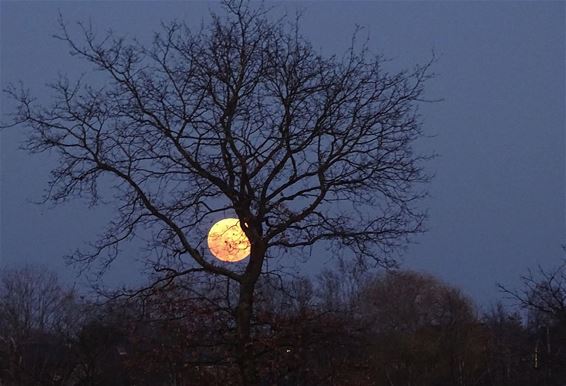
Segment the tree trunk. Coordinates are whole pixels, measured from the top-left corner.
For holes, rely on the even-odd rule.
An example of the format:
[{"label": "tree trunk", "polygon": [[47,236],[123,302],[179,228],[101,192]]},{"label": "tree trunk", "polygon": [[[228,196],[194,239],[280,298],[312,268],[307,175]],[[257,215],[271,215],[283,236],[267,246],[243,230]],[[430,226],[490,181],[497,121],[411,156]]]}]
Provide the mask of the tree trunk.
[{"label": "tree trunk", "polygon": [[[259,379],[255,361],[254,348],[251,332],[251,322],[253,314],[254,292],[256,284],[261,272],[266,250],[265,244],[260,240],[252,244],[250,254],[250,260],[240,283],[240,290],[236,314],[237,346],[237,359],[240,371],[243,386],[255,386],[259,385]],[[261,234],[261,232],[256,233]]]},{"label": "tree trunk", "polygon": [[237,336],[237,358],[243,386],[254,386],[259,384],[253,349],[253,343],[251,337],[251,320],[253,309],[253,293],[256,282],[252,283],[242,283],[240,286],[240,292],[236,316]]}]

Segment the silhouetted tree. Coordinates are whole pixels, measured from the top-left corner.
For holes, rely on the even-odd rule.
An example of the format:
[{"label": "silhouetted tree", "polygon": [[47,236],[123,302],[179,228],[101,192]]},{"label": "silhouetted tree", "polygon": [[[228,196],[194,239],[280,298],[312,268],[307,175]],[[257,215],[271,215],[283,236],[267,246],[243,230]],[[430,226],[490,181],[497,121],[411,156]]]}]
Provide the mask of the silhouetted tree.
[{"label": "silhouetted tree", "polygon": [[500,285],[503,292],[515,299],[521,307],[527,311],[528,327],[531,337],[532,365],[540,372],[538,382],[547,385],[558,385],[566,374],[564,363],[566,363],[566,262],[554,268],[546,269],[540,266],[535,270],[530,270],[521,277],[522,287],[517,289],[510,289]]},{"label": "silhouetted tree", "polygon": [[371,364],[367,373],[376,384],[447,385],[468,385],[477,384],[483,367],[482,358],[483,344],[486,339],[482,334],[472,302],[456,288],[447,285],[429,275],[408,271],[395,271],[374,278],[362,287],[357,306],[360,320],[368,343],[366,359]]},{"label": "silhouetted tree", "polygon": [[562,321],[566,322],[566,263],[564,263],[553,269],[545,269],[539,266],[536,270],[529,270],[526,274],[521,276],[522,287],[518,289],[510,289],[499,284],[499,288],[506,294],[510,296],[518,302],[520,306],[529,310],[538,312],[555,321]]},{"label": "silhouetted tree", "polygon": [[[210,24],[197,33],[177,23],[166,25],[149,47],[110,34],[99,38],[89,26],[81,25],[82,39],[73,38],[63,22],[59,38],[68,43],[72,54],[92,64],[100,77],[90,82],[62,79],[53,84],[53,102],[42,107],[26,92],[12,87],[7,90],[19,104],[12,123],[32,128],[27,147],[32,152],[55,151],[60,163],[52,172],[48,198],[58,203],[76,196],[88,197],[98,203],[100,179],[113,184],[117,215],[93,250],[75,253],[74,259],[80,262],[102,261],[104,267],[117,257],[119,245],[143,229],[153,234],[152,246],[161,251],[147,259],[169,279],[199,271],[227,277],[240,287],[235,316],[242,381],[247,385],[257,384],[251,329],[254,289],[267,257],[290,252],[322,241],[333,242],[336,250],[351,249],[360,259],[369,258],[386,265],[390,252],[403,245],[411,234],[422,230],[423,215],[415,205],[424,194],[419,184],[428,180],[420,165],[424,157],[414,152],[413,142],[421,136],[421,125],[416,108],[421,99],[430,63],[397,73],[386,72],[382,58],[369,55],[366,45],[354,43],[343,57],[321,55],[300,34],[296,27],[282,20],[272,21],[263,9],[232,1],[225,3],[227,17],[213,15]],[[213,262],[203,248],[209,226],[216,218],[227,213],[236,214],[251,244],[250,258],[242,264],[229,265]]]},{"label": "silhouetted tree", "polygon": [[8,385],[56,385],[66,381],[72,370],[73,363],[67,344],[70,338],[78,329],[76,325],[80,318],[76,308],[76,299],[73,291],[63,287],[55,274],[42,267],[26,266],[19,268],[5,268],[0,271],[0,381]]},{"label": "silhouetted tree", "polygon": [[521,316],[516,312],[509,312],[502,304],[499,303],[483,315],[482,321],[488,335],[486,350],[486,378],[484,384],[505,386],[510,385],[526,385],[537,384],[533,372],[532,346],[528,331],[523,324]]}]

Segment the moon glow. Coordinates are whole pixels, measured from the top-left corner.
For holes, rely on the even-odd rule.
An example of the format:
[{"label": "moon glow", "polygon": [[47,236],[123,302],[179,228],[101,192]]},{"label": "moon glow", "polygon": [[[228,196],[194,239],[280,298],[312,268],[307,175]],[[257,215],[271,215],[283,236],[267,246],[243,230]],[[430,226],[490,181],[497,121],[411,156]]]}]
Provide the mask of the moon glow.
[{"label": "moon glow", "polygon": [[227,262],[238,262],[250,255],[250,242],[242,229],[237,218],[226,218],[215,223],[210,229],[208,235],[208,246],[212,254],[218,259]]}]

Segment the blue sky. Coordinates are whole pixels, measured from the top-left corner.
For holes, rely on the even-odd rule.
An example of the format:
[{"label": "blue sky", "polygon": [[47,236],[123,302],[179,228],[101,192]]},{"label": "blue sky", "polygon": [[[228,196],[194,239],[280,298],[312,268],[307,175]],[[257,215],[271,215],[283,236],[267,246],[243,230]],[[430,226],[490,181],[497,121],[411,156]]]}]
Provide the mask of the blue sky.
[{"label": "blue sky", "polygon": [[[428,98],[443,98],[444,102],[424,105],[421,110],[426,132],[434,136],[418,143],[422,149],[436,151],[440,156],[428,165],[436,175],[430,186],[431,197],[426,204],[430,209],[429,232],[418,237],[402,258],[403,267],[428,271],[461,288],[484,306],[500,297],[495,287],[496,281],[515,287],[521,274],[538,264],[548,267],[558,264],[565,255],[560,246],[566,242],[565,181],[565,2],[377,2],[299,2],[269,3],[292,13],[298,8],[303,10],[303,32],[317,48],[328,54],[341,54],[348,46],[355,24],[363,26],[370,39],[370,49],[392,59],[391,68],[400,68],[427,61],[434,49],[439,59],[433,70],[439,75],[427,87]],[[148,41],[161,22],[176,18],[196,27],[208,18],[208,9],[218,9],[218,3],[194,2],[4,2],[0,3],[0,75],[2,86],[21,79],[42,101],[49,98],[44,85],[62,72],[74,77],[87,70],[74,58],[70,58],[65,44],[51,37],[57,30],[58,11],[70,22],[89,19],[100,32],[110,28],[118,33]],[[111,208],[87,209],[81,200],[54,208],[31,203],[40,198],[55,158],[49,155],[31,156],[17,148],[26,135],[20,130],[7,130],[0,133],[0,259],[2,264],[11,265],[27,262],[40,263],[59,271],[67,280],[74,280],[75,273],[63,263],[62,257],[92,239],[111,216]],[[115,281],[134,277],[131,257],[125,257],[112,273]],[[322,259],[306,267],[312,274],[322,267]],[[9,110],[12,104],[2,95],[2,112]]]}]

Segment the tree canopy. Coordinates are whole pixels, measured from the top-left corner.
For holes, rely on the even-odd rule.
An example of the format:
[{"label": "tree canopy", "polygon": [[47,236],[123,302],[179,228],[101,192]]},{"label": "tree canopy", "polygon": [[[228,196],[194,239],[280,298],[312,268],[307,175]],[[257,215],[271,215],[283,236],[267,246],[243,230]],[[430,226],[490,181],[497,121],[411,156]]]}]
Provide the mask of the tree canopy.
[{"label": "tree canopy", "polygon": [[[431,63],[394,73],[385,71],[383,58],[374,55],[354,36],[350,49],[343,56],[326,56],[318,52],[300,33],[299,24],[272,18],[267,10],[241,2],[224,2],[226,15],[212,15],[210,23],[197,32],[180,23],[167,23],[148,46],[111,34],[98,36],[90,25],[80,24],[78,38],[62,20],[59,38],[69,45],[71,54],[89,62],[97,73],[97,81],[59,79],[51,86],[54,92],[51,103],[40,107],[26,91],[13,87],[7,90],[19,104],[11,124],[31,127],[27,148],[33,152],[56,151],[60,163],[53,169],[47,197],[57,203],[78,195],[98,202],[101,178],[109,176],[117,215],[92,250],[76,252],[74,259],[80,262],[102,261],[105,266],[118,256],[119,245],[143,230],[152,233],[151,245],[159,251],[147,261],[170,282],[177,276],[198,271],[224,276],[240,284],[237,318],[240,341],[249,342],[254,289],[267,257],[309,247],[321,241],[334,243],[334,251],[349,249],[360,259],[372,259],[387,265],[391,252],[404,245],[410,235],[422,230],[424,215],[416,203],[426,194],[421,184],[429,180],[420,162],[427,158],[414,151],[414,142],[423,135],[417,110]],[[237,216],[251,246],[250,258],[241,265],[226,265],[213,261],[205,246],[207,232],[214,221],[229,214]]]}]

